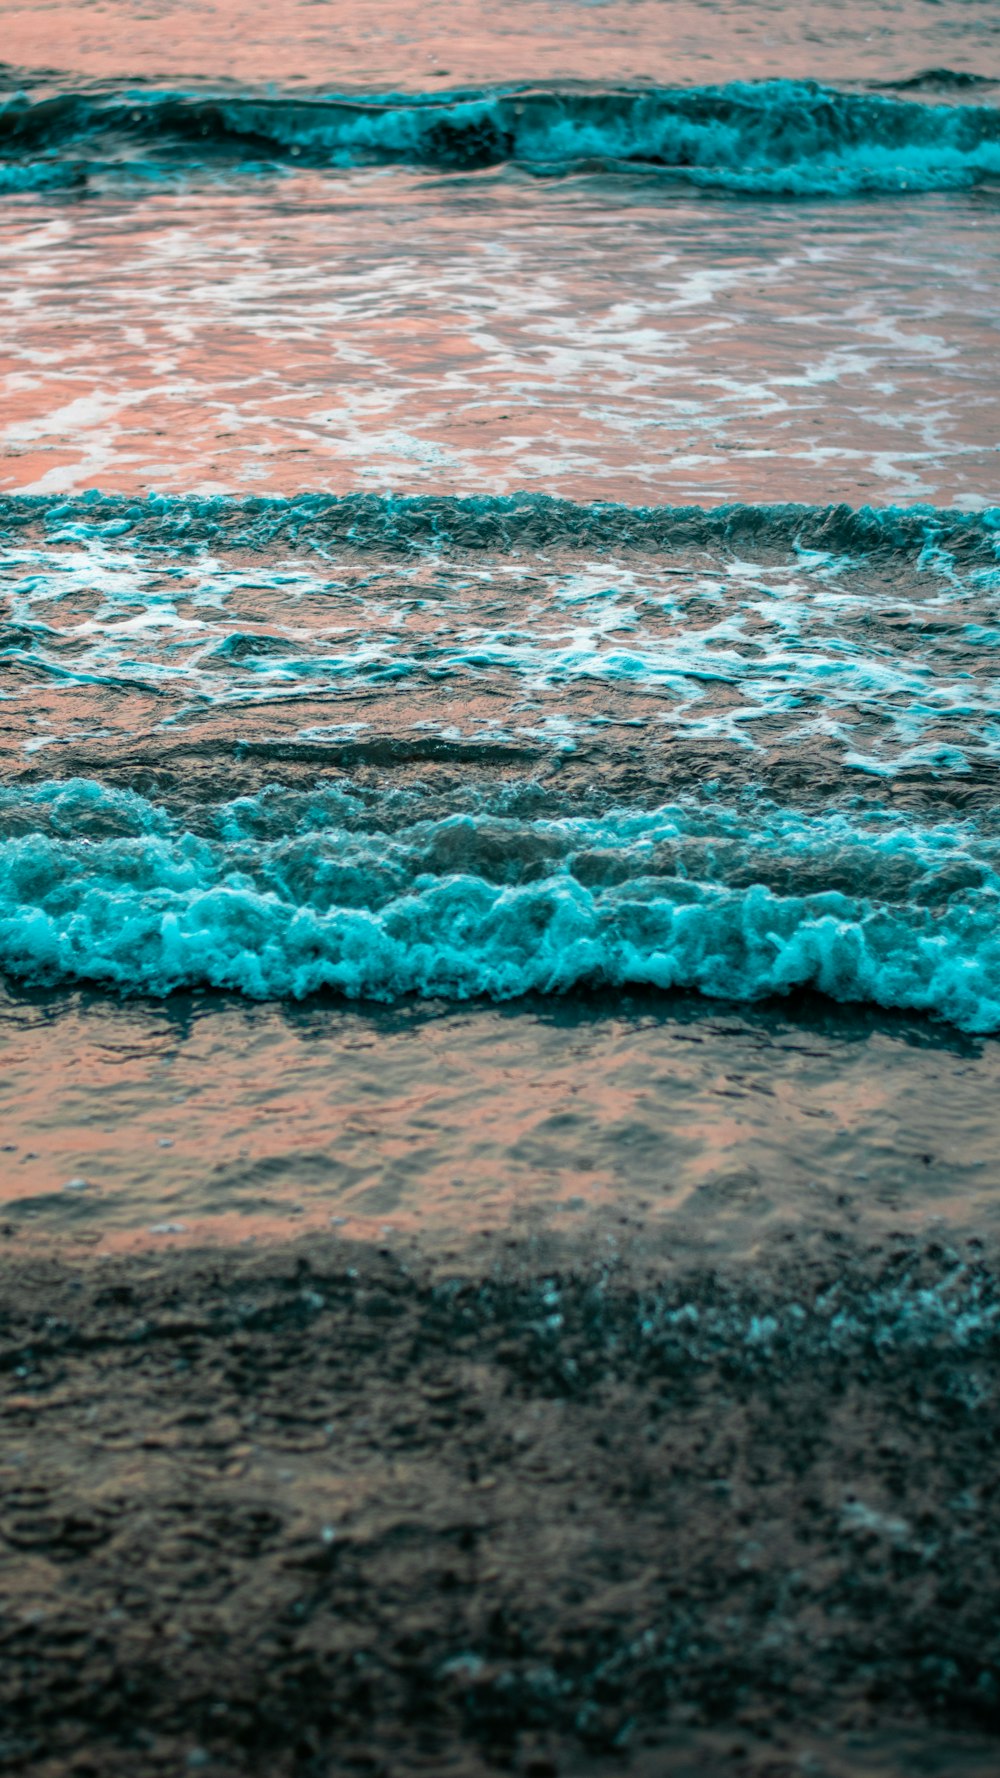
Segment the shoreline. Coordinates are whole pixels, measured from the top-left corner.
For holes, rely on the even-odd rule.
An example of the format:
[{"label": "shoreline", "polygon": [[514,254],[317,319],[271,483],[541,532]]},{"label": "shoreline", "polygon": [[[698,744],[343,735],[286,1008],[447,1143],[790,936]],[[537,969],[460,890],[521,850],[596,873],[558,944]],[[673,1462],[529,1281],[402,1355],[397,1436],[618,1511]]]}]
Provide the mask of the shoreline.
[{"label": "shoreline", "polygon": [[292,1240],[340,1231],[338,1239],[420,1241],[423,1254],[470,1244],[475,1266],[491,1263],[480,1243],[561,1225],[578,1255],[622,1238],[632,1251],[681,1250],[674,1264],[744,1253],[786,1228],[832,1227],[872,1241],[903,1229],[1000,1241],[995,1133],[1000,1045],[906,1018],[799,997],[794,1003],[738,1005],[679,995],[605,993],[495,1004],[248,1003],[235,996],[181,996],[159,1003],[85,992],[8,990],[0,1008],[0,1252],[44,1249],[71,1262],[74,1252]]},{"label": "shoreline", "polygon": [[1000,1332],[1000,1246],[947,1233],[880,1236],[786,1228],[742,1259],[607,1251],[560,1233],[493,1241],[449,1257],[415,1241],[380,1248],[326,1237],[267,1247],[60,1258],[5,1249],[0,1334],[2,1663],[0,1769],[40,1778],[205,1772],[214,1778],[355,1773],[637,1773],[831,1774],[994,1771],[1000,1727],[1000,1526],[991,1505],[1000,1422],[995,1378]]}]

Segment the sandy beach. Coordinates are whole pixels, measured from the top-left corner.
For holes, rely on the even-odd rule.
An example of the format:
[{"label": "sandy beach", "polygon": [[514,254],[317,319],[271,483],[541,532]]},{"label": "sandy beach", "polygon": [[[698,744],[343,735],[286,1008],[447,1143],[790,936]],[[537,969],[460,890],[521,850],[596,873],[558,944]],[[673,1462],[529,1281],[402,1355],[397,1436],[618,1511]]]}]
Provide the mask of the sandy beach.
[{"label": "sandy beach", "polygon": [[270,1247],[54,1259],[8,1240],[3,1262],[0,1583],[4,1596],[0,1769],[41,1778],[117,1778],[117,1774],[440,1774],[731,1773],[736,1775],[993,1772],[1000,1670],[996,1607],[1000,1545],[996,1514],[998,1254],[974,1238],[907,1235],[867,1241],[831,1227],[765,1241],[749,1258],[724,1264],[541,1235],[448,1252],[398,1242],[380,1249],[329,1237]]},{"label": "sandy beach", "polygon": [[0,1778],[992,1778],[1000,1769],[1000,377],[1000,12],[994,0],[350,0],[0,0]]}]

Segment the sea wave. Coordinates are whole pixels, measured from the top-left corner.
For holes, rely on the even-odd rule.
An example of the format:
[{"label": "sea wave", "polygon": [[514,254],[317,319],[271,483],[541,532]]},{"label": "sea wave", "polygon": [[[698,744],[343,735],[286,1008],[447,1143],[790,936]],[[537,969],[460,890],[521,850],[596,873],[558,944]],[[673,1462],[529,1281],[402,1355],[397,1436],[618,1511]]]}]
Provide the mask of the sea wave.
[{"label": "sea wave", "polygon": [[27,192],[79,188],[86,185],[86,171],[71,163],[50,162],[6,163],[0,162],[0,195]]},{"label": "sea wave", "polygon": [[715,507],[636,507],[607,502],[579,503],[543,494],[519,493],[503,496],[413,496],[298,494],[288,497],[150,495],[140,498],[91,492],[68,499],[42,495],[0,495],[0,543],[39,536],[50,542],[127,538],[131,544],[193,549],[205,546],[249,550],[309,544],[402,553],[428,549],[506,552],[533,549],[625,549],[650,550],[742,548],[787,551],[803,548],[915,561],[945,549],[959,562],[993,566],[1000,558],[1000,507],[971,512],[926,506],[866,508],[788,504],[728,504]]},{"label": "sea wave", "polygon": [[595,985],[644,985],[749,1001],[808,987],[832,998],[928,1012],[972,1032],[1000,1031],[1000,844],[961,820],[918,826],[889,811],[809,815],[756,801],[725,806],[693,799],[652,810],[623,808],[600,815],[533,816],[483,799],[458,814],[426,817],[419,791],[390,792],[391,810],[341,784],[294,792],[284,786],[183,815],[127,790],[82,779],[6,788],[0,799],[0,966],[13,977],[41,982],[91,981],[156,996],[199,985],[264,998],[303,997],[321,991],[388,1001],[407,995],[505,999]]},{"label": "sea wave", "polygon": [[507,87],[438,94],[298,97],[229,92],[124,90],[11,93],[0,106],[0,157],[25,169],[72,159],[75,178],[122,162],[174,170],[219,163],[345,167],[398,164],[468,171],[511,163],[541,174],[558,174],[593,165],[648,169],[703,187],[783,197],[909,192],[969,187],[1000,175],[1000,111],[989,105],[927,103],[883,94],[844,91],[810,82],[776,80],[702,87],[622,89]]}]

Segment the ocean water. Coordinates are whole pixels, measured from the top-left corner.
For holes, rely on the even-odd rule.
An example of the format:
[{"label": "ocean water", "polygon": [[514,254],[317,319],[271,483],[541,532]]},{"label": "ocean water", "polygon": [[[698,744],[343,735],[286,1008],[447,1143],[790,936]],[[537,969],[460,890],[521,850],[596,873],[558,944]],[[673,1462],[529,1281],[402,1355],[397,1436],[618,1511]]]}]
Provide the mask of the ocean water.
[{"label": "ocean water", "polygon": [[[633,3],[402,7],[0,3],[0,1050],[10,1226],[91,1238],[327,1220],[478,1223],[577,1203],[699,1216],[799,1214],[946,1215],[991,1201],[1000,1002],[1000,403],[997,290],[1000,267],[1000,19],[976,0],[826,7]],[[208,1116],[191,1083],[203,1071],[216,1093]]]}]

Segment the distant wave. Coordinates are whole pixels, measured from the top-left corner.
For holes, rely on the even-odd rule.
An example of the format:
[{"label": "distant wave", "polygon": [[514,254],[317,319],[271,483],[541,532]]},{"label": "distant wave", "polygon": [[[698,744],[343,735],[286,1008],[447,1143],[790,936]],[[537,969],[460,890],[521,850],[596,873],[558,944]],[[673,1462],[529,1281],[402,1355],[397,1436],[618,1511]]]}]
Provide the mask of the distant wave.
[{"label": "distant wave", "polygon": [[870,84],[879,90],[901,92],[914,91],[945,92],[979,90],[995,87],[999,82],[989,76],[962,70],[955,70],[945,67],[931,67],[899,79],[881,79]]},{"label": "distant wave", "polygon": [[0,541],[25,540],[37,535],[50,542],[123,537],[136,544],[257,549],[303,544],[336,545],[362,551],[566,549],[602,548],[656,550],[745,546],[786,551],[801,548],[916,559],[929,550],[947,549],[957,561],[994,565],[1000,558],[1000,507],[972,513],[926,506],[871,508],[785,504],[732,504],[715,507],[637,507],[605,502],[581,503],[536,493],[465,497],[303,493],[288,497],[149,495],[141,498],[92,492],[69,498],[39,495],[0,495]]},{"label": "distant wave", "polygon": [[808,987],[840,1000],[927,1011],[972,1032],[1000,1031],[1000,844],[958,820],[920,827],[893,813],[805,815],[756,800],[726,807],[689,801],[654,810],[618,809],[601,816],[529,817],[482,801],[442,820],[423,808],[420,793],[388,792],[384,812],[340,784],[295,793],[284,787],[202,810],[194,822],[132,793],[80,779],[0,790],[0,967],[18,978],[44,982],[87,980],[154,995],[200,985],[262,997],[302,997],[322,990],[389,1001],[404,995],[510,998],[592,985],[643,984],[748,1000]]},{"label": "distant wave", "polygon": [[[397,164],[467,171],[511,163],[550,176],[593,165],[650,169],[699,186],[786,197],[906,192],[968,187],[1000,175],[1000,111],[988,105],[929,104],[882,94],[846,92],[808,82],[774,81],[672,89],[505,88],[425,95],[278,97],[238,93],[68,90],[35,98],[17,91],[0,103],[0,157],[19,166],[22,183],[49,183],[52,164],[68,165],[77,180],[111,164],[134,163],[148,169],[175,170],[220,163],[262,170],[277,163],[332,167]],[[933,70],[902,85],[901,90],[939,90],[947,71]]]},{"label": "distant wave", "polygon": [[58,162],[6,163],[0,161],[0,195],[13,193],[78,188],[86,184],[85,170],[73,164],[62,164]]}]

